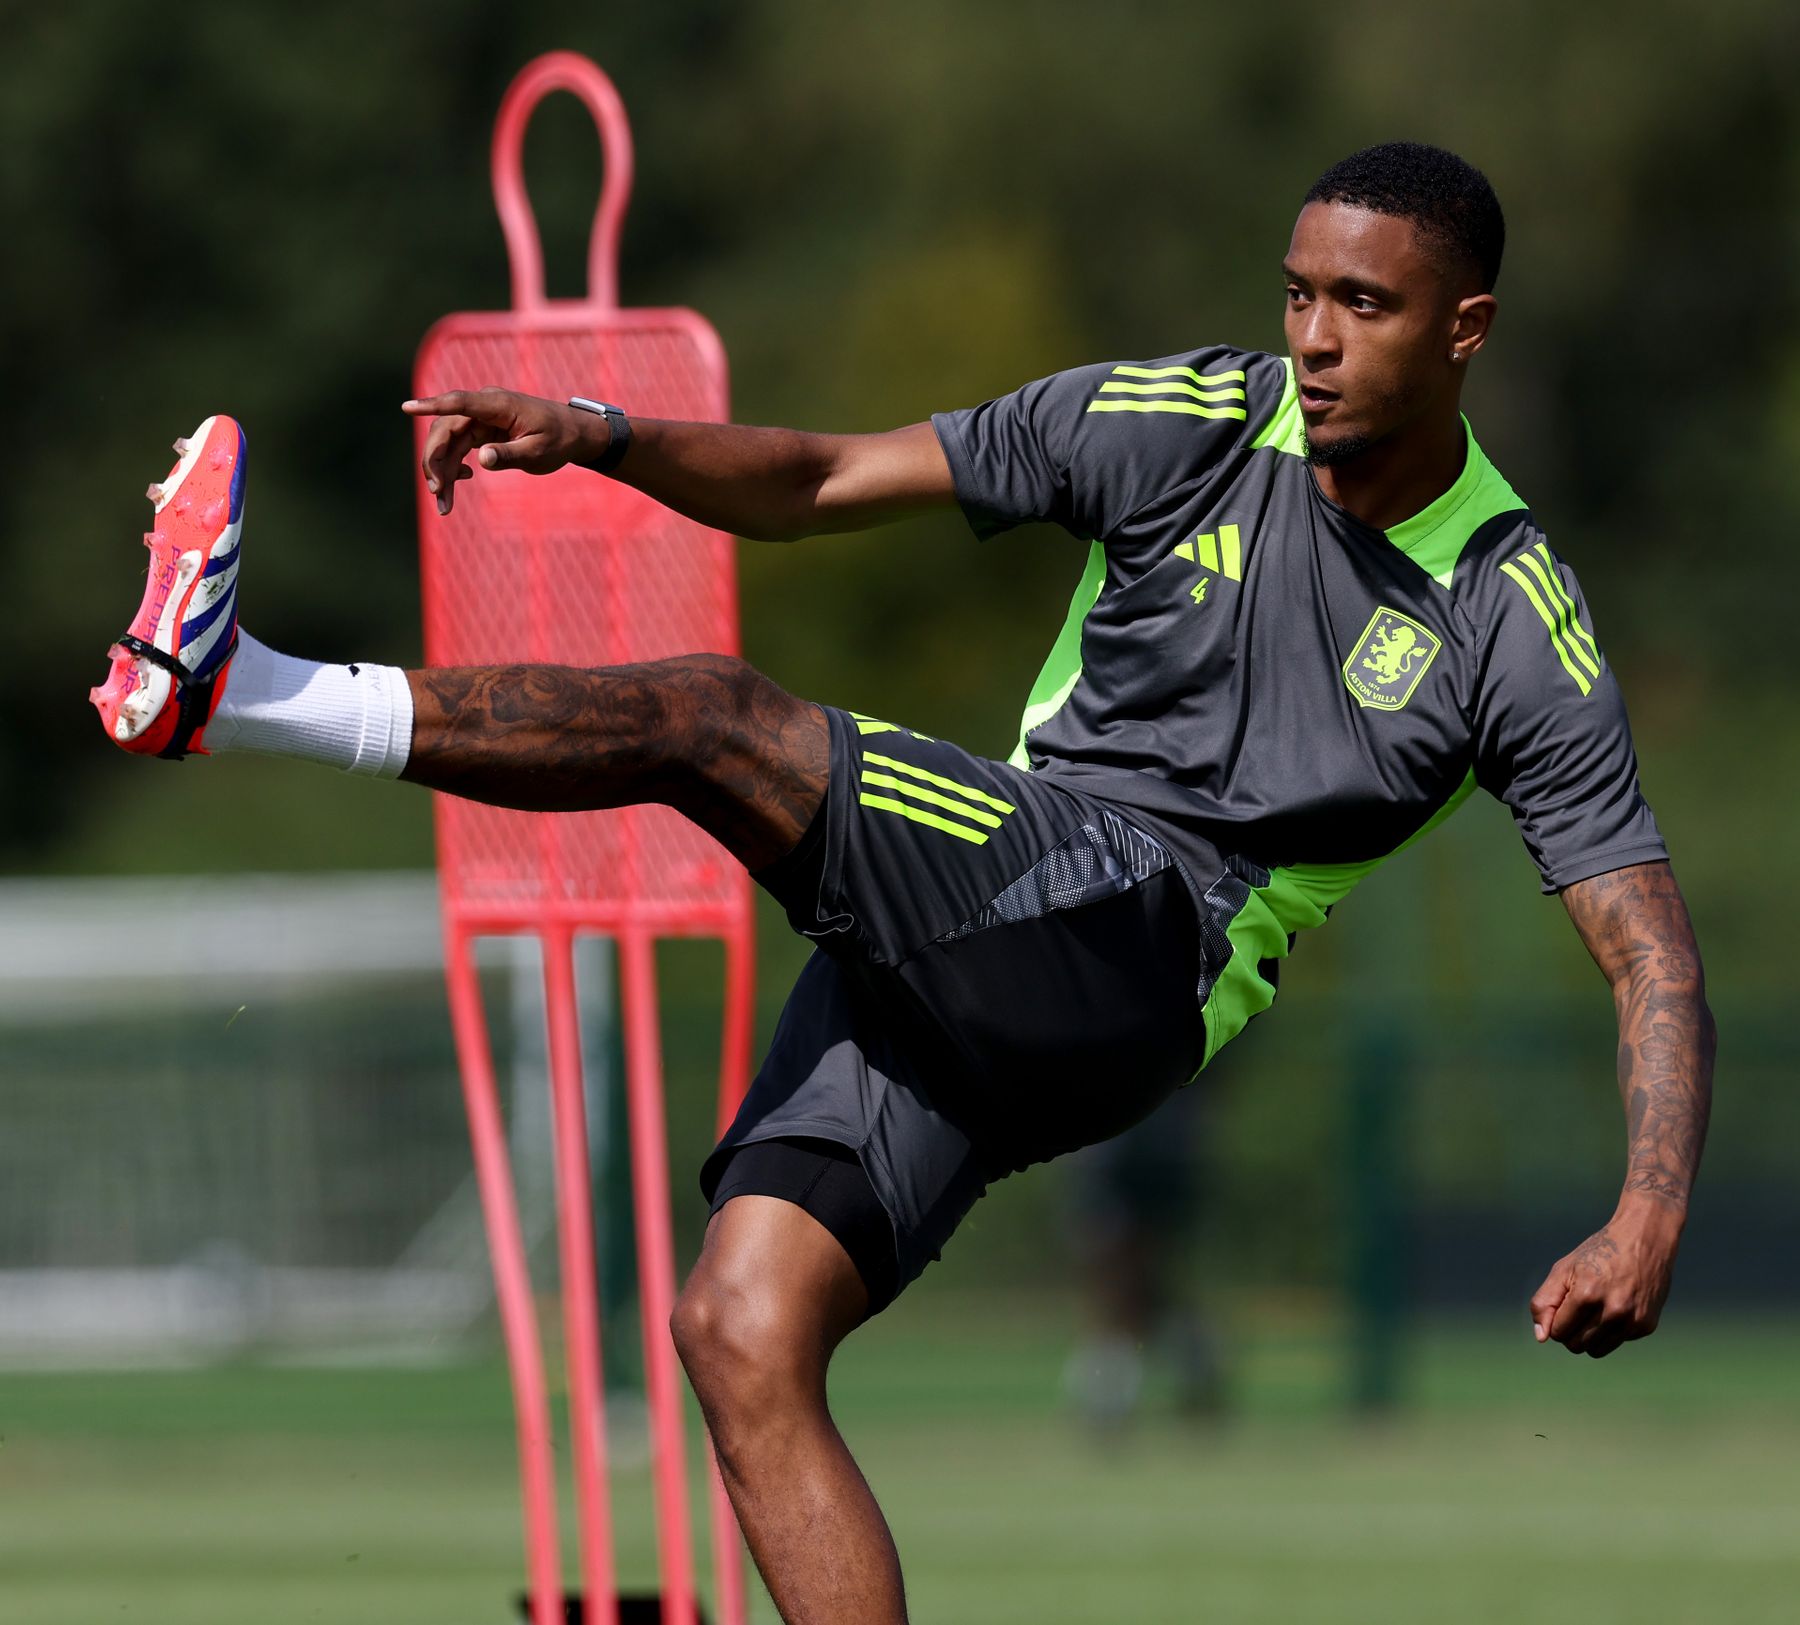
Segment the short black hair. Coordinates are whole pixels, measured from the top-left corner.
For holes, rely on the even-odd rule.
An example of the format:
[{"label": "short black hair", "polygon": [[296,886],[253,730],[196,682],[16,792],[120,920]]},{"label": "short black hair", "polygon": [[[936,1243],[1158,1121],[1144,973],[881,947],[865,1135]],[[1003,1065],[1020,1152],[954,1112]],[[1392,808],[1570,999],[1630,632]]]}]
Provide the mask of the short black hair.
[{"label": "short black hair", "polygon": [[1483,292],[1493,291],[1504,250],[1505,222],[1497,197],[1484,174],[1462,158],[1439,147],[1402,140],[1368,147],[1334,164],[1309,188],[1303,203],[1342,203],[1408,220],[1437,247],[1466,262],[1478,275]]}]

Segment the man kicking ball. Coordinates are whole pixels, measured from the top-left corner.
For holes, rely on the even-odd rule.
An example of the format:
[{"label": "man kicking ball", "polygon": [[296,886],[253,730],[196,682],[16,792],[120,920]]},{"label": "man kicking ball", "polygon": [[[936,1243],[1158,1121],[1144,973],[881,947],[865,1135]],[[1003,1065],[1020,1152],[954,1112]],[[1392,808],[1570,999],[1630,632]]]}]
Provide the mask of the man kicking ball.
[{"label": "man kicking ball", "polygon": [[740,660],[707,653],[593,671],[534,665],[420,671],[316,664],[273,653],[235,625],[245,472],[242,432],[223,417],[203,425],[154,499],[150,590],[95,702],[119,745],[161,756],[240,750],[295,756],[514,808],[559,811],[663,801],[716,836],[815,943],[747,1100],[702,1174],[713,1217],[672,1325],[756,1562],[789,1625],[893,1625],[906,1619],[899,1562],[883,1517],[826,1409],[826,1366],[840,1341],[921,1273],[992,1179],[1121,1131],[1190,1079],[1274,997],[1280,959],[1361,879],[1483,787],[1509,805],[1548,891],[1556,892],[1613,990],[1628,1141],[1626,1180],[1610,1222],[1553,1266],[1530,1306],[1537,1337],[1597,1357],[1653,1330],[1665,1299],[1708,1118],[1713,1032],[1689,918],[1639,782],[1625,711],[1575,578],[1476,443],[1458,408],[1464,375],[1491,332],[1504,223],[1481,173],[1437,148],[1391,143],[1336,164],[1307,193],[1284,262],[1286,358],[1222,346],[1059,373],[981,406],[869,437],[643,420],[486,389],[406,404],[430,419],[424,477],[446,513],[461,479],[577,464],[624,481],[699,522],[756,539],[785,540],[957,503],[979,535],[1050,519],[1092,544],[1010,762],[792,695]]}]

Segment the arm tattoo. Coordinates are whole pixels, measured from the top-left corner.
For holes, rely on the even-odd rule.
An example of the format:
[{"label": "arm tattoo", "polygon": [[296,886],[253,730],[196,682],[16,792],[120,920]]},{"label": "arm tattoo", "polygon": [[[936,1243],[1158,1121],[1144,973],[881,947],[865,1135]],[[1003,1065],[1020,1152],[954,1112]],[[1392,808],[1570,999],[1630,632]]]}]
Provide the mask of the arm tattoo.
[{"label": "arm tattoo", "polygon": [[1705,997],[1703,970],[1684,901],[1667,861],[1625,868],[1574,884],[1561,894],[1571,918],[1612,987],[1619,1021],[1618,1082],[1629,1128],[1626,1191],[1647,1194],[1677,1207],[1685,1204],[1699,1164],[1710,1110],[1715,1028]]}]

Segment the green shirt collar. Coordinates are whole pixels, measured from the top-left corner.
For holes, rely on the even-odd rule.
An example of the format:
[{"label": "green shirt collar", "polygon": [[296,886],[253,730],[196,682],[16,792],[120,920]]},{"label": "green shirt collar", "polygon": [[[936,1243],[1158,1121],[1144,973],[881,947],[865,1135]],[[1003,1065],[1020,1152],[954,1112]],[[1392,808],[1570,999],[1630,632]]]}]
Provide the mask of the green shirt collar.
[{"label": "green shirt collar", "polygon": [[1476,530],[1499,513],[1515,511],[1525,506],[1482,452],[1464,416],[1462,420],[1466,441],[1465,464],[1455,483],[1421,511],[1387,530],[1386,538],[1447,589],[1460,554]]}]

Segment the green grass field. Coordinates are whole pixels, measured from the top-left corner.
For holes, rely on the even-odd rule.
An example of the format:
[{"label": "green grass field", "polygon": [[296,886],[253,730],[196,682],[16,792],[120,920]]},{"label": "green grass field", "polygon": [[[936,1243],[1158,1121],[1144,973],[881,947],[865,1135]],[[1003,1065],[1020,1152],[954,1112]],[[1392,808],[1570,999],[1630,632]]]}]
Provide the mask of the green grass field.
[{"label": "green grass field", "polygon": [[[1390,1422],[1352,1422],[1337,1415],[1335,1345],[1316,1323],[1247,1316],[1233,1420],[1199,1427],[1153,1411],[1118,1449],[1098,1450],[1062,1413],[1058,1381],[1070,1331],[1063,1305],[935,1294],[867,1331],[842,1359],[835,1404],[897,1529],[919,1625],[1072,1625],[1078,1621],[1514,1625],[1570,1621],[1671,1625],[1792,1621],[1800,1574],[1800,1327],[1677,1318],[1658,1338],[1599,1364],[1532,1347],[1521,1325],[1440,1327],[1414,1343],[1411,1407]],[[222,1625],[228,1621],[502,1622],[521,1567],[510,1412],[503,1370],[486,1364],[421,1371],[364,1369],[0,1375],[0,1620],[9,1625]],[[640,1466],[616,1485],[622,1572],[645,1582],[654,1562]]]}]

